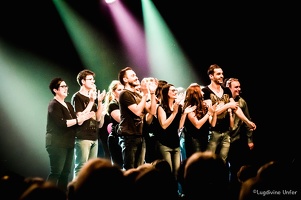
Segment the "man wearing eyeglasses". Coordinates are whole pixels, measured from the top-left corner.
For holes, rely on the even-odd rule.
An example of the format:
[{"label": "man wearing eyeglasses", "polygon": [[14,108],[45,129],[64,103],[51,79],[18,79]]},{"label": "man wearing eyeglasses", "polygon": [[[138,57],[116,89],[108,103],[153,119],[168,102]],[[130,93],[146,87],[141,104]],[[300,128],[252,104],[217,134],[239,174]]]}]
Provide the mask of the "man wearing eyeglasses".
[{"label": "man wearing eyeglasses", "polygon": [[[77,115],[88,112],[95,112],[94,117],[84,122],[78,129],[76,133],[74,159],[74,179],[76,178],[80,170],[87,161],[92,158],[96,158],[98,154],[98,131],[102,126],[104,122],[104,117],[102,113],[103,109],[102,102],[105,96],[105,90],[100,94],[100,90],[96,91],[95,78],[95,73],[90,70],[86,69],[79,72],[77,76],[77,81],[80,86],[80,90],[73,94],[71,101]],[[98,103],[96,103],[96,98]]]}]

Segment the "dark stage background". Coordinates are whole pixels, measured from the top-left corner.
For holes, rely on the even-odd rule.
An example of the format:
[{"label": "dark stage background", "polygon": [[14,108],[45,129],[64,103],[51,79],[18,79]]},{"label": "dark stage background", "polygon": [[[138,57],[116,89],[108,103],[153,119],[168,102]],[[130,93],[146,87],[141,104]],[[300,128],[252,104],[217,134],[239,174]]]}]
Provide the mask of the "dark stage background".
[{"label": "dark stage background", "polygon": [[[290,76],[294,76],[294,70],[290,68],[290,61],[297,57],[297,52],[292,50],[296,46],[297,29],[295,12],[288,12],[289,8],[284,5],[257,5],[253,4],[239,5],[227,2],[219,3],[213,2],[209,4],[196,1],[191,2],[175,0],[171,1],[153,0],[154,3],[195,69],[200,77],[208,85],[209,81],[206,71],[210,64],[216,63],[223,68],[225,77],[236,77],[240,79],[243,91],[242,96],[247,100],[252,118],[257,125],[257,129],[254,133],[255,145],[254,156],[257,163],[264,163],[273,159],[279,159],[291,163],[295,158],[296,141],[287,121],[293,117],[286,107],[292,103],[285,100],[286,92],[279,88],[285,87],[286,71],[291,71]],[[33,117],[28,118],[29,123],[25,120],[20,120],[19,117],[29,114],[22,109],[11,109],[11,112],[2,112],[0,122],[0,162],[2,170],[12,171],[25,176],[41,176],[45,178],[49,171],[47,154],[44,146],[47,106],[49,101],[52,97],[48,87],[51,78],[64,74],[68,82],[74,82],[74,87],[69,89],[71,94],[79,88],[75,81],[77,73],[85,67],[73,44],[53,2],[44,1],[10,1],[10,3],[0,3],[0,56],[7,46],[13,47],[15,53],[14,58],[21,61],[18,65],[11,68],[0,61],[1,76],[8,78],[1,80],[1,85],[5,89],[1,96],[11,96],[11,102],[7,104],[1,103],[1,110],[8,106],[26,108],[34,112]],[[66,2],[97,29],[111,36],[110,43],[118,49],[119,43],[111,21],[106,18],[97,0],[72,0]],[[35,101],[23,103],[24,96],[19,95],[18,86],[11,81],[21,78],[23,69],[28,72],[35,83],[43,86],[42,92],[21,92],[32,96]],[[26,70],[28,64],[22,63],[23,54],[29,54],[60,66],[56,73],[41,73],[42,69],[50,67],[42,62],[35,66],[36,70],[30,71]],[[138,20],[142,21],[141,4],[139,0],[124,0],[122,1]],[[100,85],[100,90],[109,87],[100,80],[96,80]],[[121,69],[130,63],[115,63]],[[35,109],[37,101],[42,104],[42,109]],[[4,74],[8,68],[14,73]],[[39,146],[37,150],[33,148],[37,142]],[[36,131],[36,126],[41,127],[41,131]]]}]

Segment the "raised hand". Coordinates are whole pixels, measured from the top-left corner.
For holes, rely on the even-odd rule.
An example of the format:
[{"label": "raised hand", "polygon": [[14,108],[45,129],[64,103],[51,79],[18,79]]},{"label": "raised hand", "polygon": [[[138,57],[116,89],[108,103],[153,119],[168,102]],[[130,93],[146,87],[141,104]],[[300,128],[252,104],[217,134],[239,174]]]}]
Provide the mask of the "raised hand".
[{"label": "raised hand", "polygon": [[187,114],[194,111],[196,109],[196,105],[192,106],[190,105],[184,109],[184,113]]},{"label": "raised hand", "polygon": [[155,93],[156,90],[158,86],[158,79],[154,78],[151,78],[148,85],[148,89],[150,93]]},{"label": "raised hand", "polygon": [[102,102],[104,99],[106,95],[106,90],[103,90],[100,94],[100,90],[98,90],[98,93],[97,98],[99,103],[103,103]]},{"label": "raised hand", "polygon": [[214,112],[215,114],[218,104],[217,102],[211,106],[208,106],[208,111],[211,116],[213,115]]},{"label": "raised hand", "polygon": [[181,93],[177,95],[177,99],[175,99],[175,102],[179,104],[183,104],[184,103],[185,95],[184,93]]},{"label": "raised hand", "polygon": [[148,94],[148,82],[147,78],[143,78],[140,84],[140,91],[144,94]]},{"label": "raised hand", "polygon": [[94,83],[94,87],[90,90],[88,94],[89,96],[90,102],[94,102],[96,99],[97,97],[96,86]]},{"label": "raised hand", "polygon": [[151,77],[147,77],[149,78],[143,78],[141,82],[141,88],[142,86],[144,91],[145,90],[144,94],[145,92],[145,94],[148,93],[153,93],[155,92],[157,87],[158,87],[158,79]]}]

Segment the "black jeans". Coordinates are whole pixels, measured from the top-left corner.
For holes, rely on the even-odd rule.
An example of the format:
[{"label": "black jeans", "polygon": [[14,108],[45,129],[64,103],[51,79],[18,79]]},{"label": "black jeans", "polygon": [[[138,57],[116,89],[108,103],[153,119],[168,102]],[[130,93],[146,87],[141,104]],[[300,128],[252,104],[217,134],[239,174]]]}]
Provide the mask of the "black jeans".
[{"label": "black jeans", "polygon": [[52,182],[58,186],[60,188],[65,191],[67,190],[67,186],[69,181],[69,175],[70,175],[73,162],[74,150],[74,148],[66,148],[50,146],[47,146],[46,149],[48,153],[50,161],[50,173],[47,178],[47,180]]},{"label": "black jeans", "polygon": [[123,163],[123,168],[126,170],[133,168],[136,168],[144,163],[145,153],[145,145],[144,138],[141,136],[120,136],[120,138],[119,143],[122,149]]}]

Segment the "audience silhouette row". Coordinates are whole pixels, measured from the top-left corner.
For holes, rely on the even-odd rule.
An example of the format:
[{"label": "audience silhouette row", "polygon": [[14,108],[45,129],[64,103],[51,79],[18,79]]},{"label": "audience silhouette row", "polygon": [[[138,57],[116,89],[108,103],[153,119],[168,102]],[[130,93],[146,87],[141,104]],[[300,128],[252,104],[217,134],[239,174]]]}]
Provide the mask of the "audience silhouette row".
[{"label": "audience silhouette row", "polygon": [[220,198],[234,200],[273,199],[297,199],[299,196],[300,186],[293,181],[297,181],[296,175],[297,169],[295,163],[288,165],[279,161],[270,161],[258,167],[254,166],[242,166],[237,175],[241,184],[239,191],[239,197],[235,198],[231,195],[231,189],[229,185],[227,166],[220,156],[209,151],[195,153],[181,163],[178,175],[178,180],[182,184],[182,188],[185,195],[180,197],[178,193],[177,183],[173,176],[169,163],[163,159],[158,159],[150,163],[145,163],[135,168],[124,170],[113,164],[109,159],[103,158],[94,158],[89,160],[81,169],[78,174],[77,178],[69,182],[67,191],[62,190],[52,182],[39,177],[27,178],[14,174],[2,174],[0,184],[1,199],[14,200],[35,200],[42,199],[65,200],[84,200],[92,198],[111,199],[124,199],[128,198],[133,199],[165,197],[172,200],[183,199],[191,200],[198,199],[216,199]]}]

